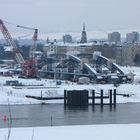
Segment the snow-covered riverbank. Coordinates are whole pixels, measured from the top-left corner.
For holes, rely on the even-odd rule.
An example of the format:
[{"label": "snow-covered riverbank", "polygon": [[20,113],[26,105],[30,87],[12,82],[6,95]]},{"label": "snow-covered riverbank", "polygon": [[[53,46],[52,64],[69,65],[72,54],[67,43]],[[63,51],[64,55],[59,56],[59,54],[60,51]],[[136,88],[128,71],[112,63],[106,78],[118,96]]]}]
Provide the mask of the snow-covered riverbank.
[{"label": "snow-covered riverbank", "polygon": [[[129,97],[117,96],[117,103],[137,102],[140,102],[140,92],[139,94],[140,88],[140,68],[130,67],[125,67],[123,68],[127,73],[132,72],[135,74],[135,79],[133,83],[131,84],[122,84],[117,87],[116,87],[112,84],[95,84],[81,85],[77,85],[76,83],[65,81],[61,81],[61,84],[57,84],[57,81],[55,80],[43,79],[39,80],[33,79],[20,79],[16,77],[0,77],[0,104],[3,105],[7,104],[8,102],[11,104],[38,104],[42,103],[42,101],[39,101],[34,99],[30,99],[25,97],[26,95],[35,96],[50,97],[63,96],[64,90],[80,90],[85,89],[90,91],[94,89],[95,89],[96,92],[100,93],[100,90],[103,89],[105,93],[108,93],[108,90],[112,89],[116,89],[118,94],[125,94],[129,95]],[[24,86],[7,86],[3,85],[5,84],[7,80],[18,80],[18,82],[23,84]],[[43,102],[48,103],[59,103],[63,101],[43,101]]]},{"label": "snow-covered riverbank", "polygon": [[[140,128],[140,124],[117,124],[113,125],[96,125],[78,126],[73,126],[45,127],[38,127],[32,128],[34,127],[26,128],[12,128],[10,138],[10,140],[31,140],[31,139],[33,135],[33,140],[48,140],[46,139],[53,140],[77,140],[94,140],[92,139],[99,140],[140,140],[140,136],[139,132]],[[1,140],[5,140],[5,135],[6,137],[8,133],[8,129],[0,129],[0,138]]]}]

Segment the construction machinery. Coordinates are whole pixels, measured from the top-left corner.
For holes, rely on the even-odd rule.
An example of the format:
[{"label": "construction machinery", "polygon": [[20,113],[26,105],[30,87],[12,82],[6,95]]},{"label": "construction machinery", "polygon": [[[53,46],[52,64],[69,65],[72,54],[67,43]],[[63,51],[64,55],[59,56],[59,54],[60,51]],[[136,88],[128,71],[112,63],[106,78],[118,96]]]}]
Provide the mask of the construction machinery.
[{"label": "construction machinery", "polygon": [[29,27],[22,26],[20,25],[15,26],[17,27],[29,30],[34,30],[34,33],[32,38],[33,42],[33,44],[30,50],[30,55],[29,56],[30,58],[34,58],[35,60],[35,52],[37,48],[37,44],[38,34],[38,29]]},{"label": "construction machinery", "polygon": [[[22,69],[22,75],[20,76],[27,78],[34,78],[38,77],[38,71],[36,66],[36,62],[34,58],[35,57],[31,57],[27,60],[24,60],[24,59],[19,50],[17,46],[9,32],[4,23],[3,20],[0,19],[0,29],[8,45],[12,46],[13,48],[14,54],[15,52],[15,57],[17,61],[17,62],[20,66]],[[38,31],[36,28],[33,36],[34,43],[35,43],[37,39],[37,35]]]}]

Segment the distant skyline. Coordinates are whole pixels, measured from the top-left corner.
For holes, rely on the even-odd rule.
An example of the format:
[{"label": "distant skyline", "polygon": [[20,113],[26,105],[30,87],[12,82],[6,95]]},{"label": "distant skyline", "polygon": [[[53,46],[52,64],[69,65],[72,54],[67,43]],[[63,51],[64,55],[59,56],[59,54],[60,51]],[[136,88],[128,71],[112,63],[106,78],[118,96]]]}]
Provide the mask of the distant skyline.
[{"label": "distant skyline", "polygon": [[140,30],[140,17],[139,19],[140,11],[140,0],[0,0],[0,10],[1,8],[0,18],[7,21],[17,24],[26,25],[24,26],[34,27],[39,29],[41,33],[56,32],[81,31],[83,23],[85,23],[87,31],[108,31],[131,30]]}]

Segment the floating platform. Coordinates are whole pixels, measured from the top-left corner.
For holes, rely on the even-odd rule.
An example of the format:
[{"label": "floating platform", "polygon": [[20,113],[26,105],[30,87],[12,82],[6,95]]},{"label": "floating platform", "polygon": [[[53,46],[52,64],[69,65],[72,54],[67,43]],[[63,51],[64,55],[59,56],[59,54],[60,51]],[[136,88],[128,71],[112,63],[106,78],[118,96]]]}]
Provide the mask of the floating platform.
[{"label": "floating platform", "polygon": [[[31,96],[26,95],[27,98],[30,98],[40,100],[64,100],[64,105],[67,106],[87,106],[91,104],[94,106],[95,105],[99,105],[103,106],[104,105],[108,105],[112,106],[112,105],[116,106],[116,89],[112,90],[109,90],[108,95],[104,95],[104,92],[105,91],[101,90],[97,97],[95,90],[92,90],[92,94],[91,95],[93,96],[89,96],[89,91],[87,90],[64,90],[64,96],[58,97],[53,97]],[[108,99],[107,100],[109,101],[104,102],[104,100]],[[99,100],[97,103],[96,100]]]}]

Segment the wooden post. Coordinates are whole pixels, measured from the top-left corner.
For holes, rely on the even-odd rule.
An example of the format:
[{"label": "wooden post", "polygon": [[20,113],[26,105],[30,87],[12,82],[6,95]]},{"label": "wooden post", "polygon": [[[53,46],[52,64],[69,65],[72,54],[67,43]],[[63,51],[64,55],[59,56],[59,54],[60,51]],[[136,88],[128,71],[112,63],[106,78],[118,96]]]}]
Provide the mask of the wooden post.
[{"label": "wooden post", "polygon": [[86,91],[87,95],[86,94],[87,100],[87,105],[89,105],[89,91]]},{"label": "wooden post", "polygon": [[41,101],[43,99],[42,94],[42,89],[41,92]]},{"label": "wooden post", "polygon": [[109,103],[111,107],[112,105],[112,90],[109,90],[109,100],[110,102]]},{"label": "wooden post", "polygon": [[53,122],[52,124],[53,119],[51,115],[51,126],[53,126]]},{"label": "wooden post", "polygon": [[116,89],[114,89],[114,106],[116,106]]},{"label": "wooden post", "polygon": [[92,90],[92,104],[94,107],[95,103],[95,90]]},{"label": "wooden post", "polygon": [[103,90],[101,90],[101,97],[100,95],[101,99],[100,98],[101,101],[101,108],[103,105]]},{"label": "wooden post", "polygon": [[67,92],[68,91],[64,90],[64,106],[66,106],[67,102]]}]

